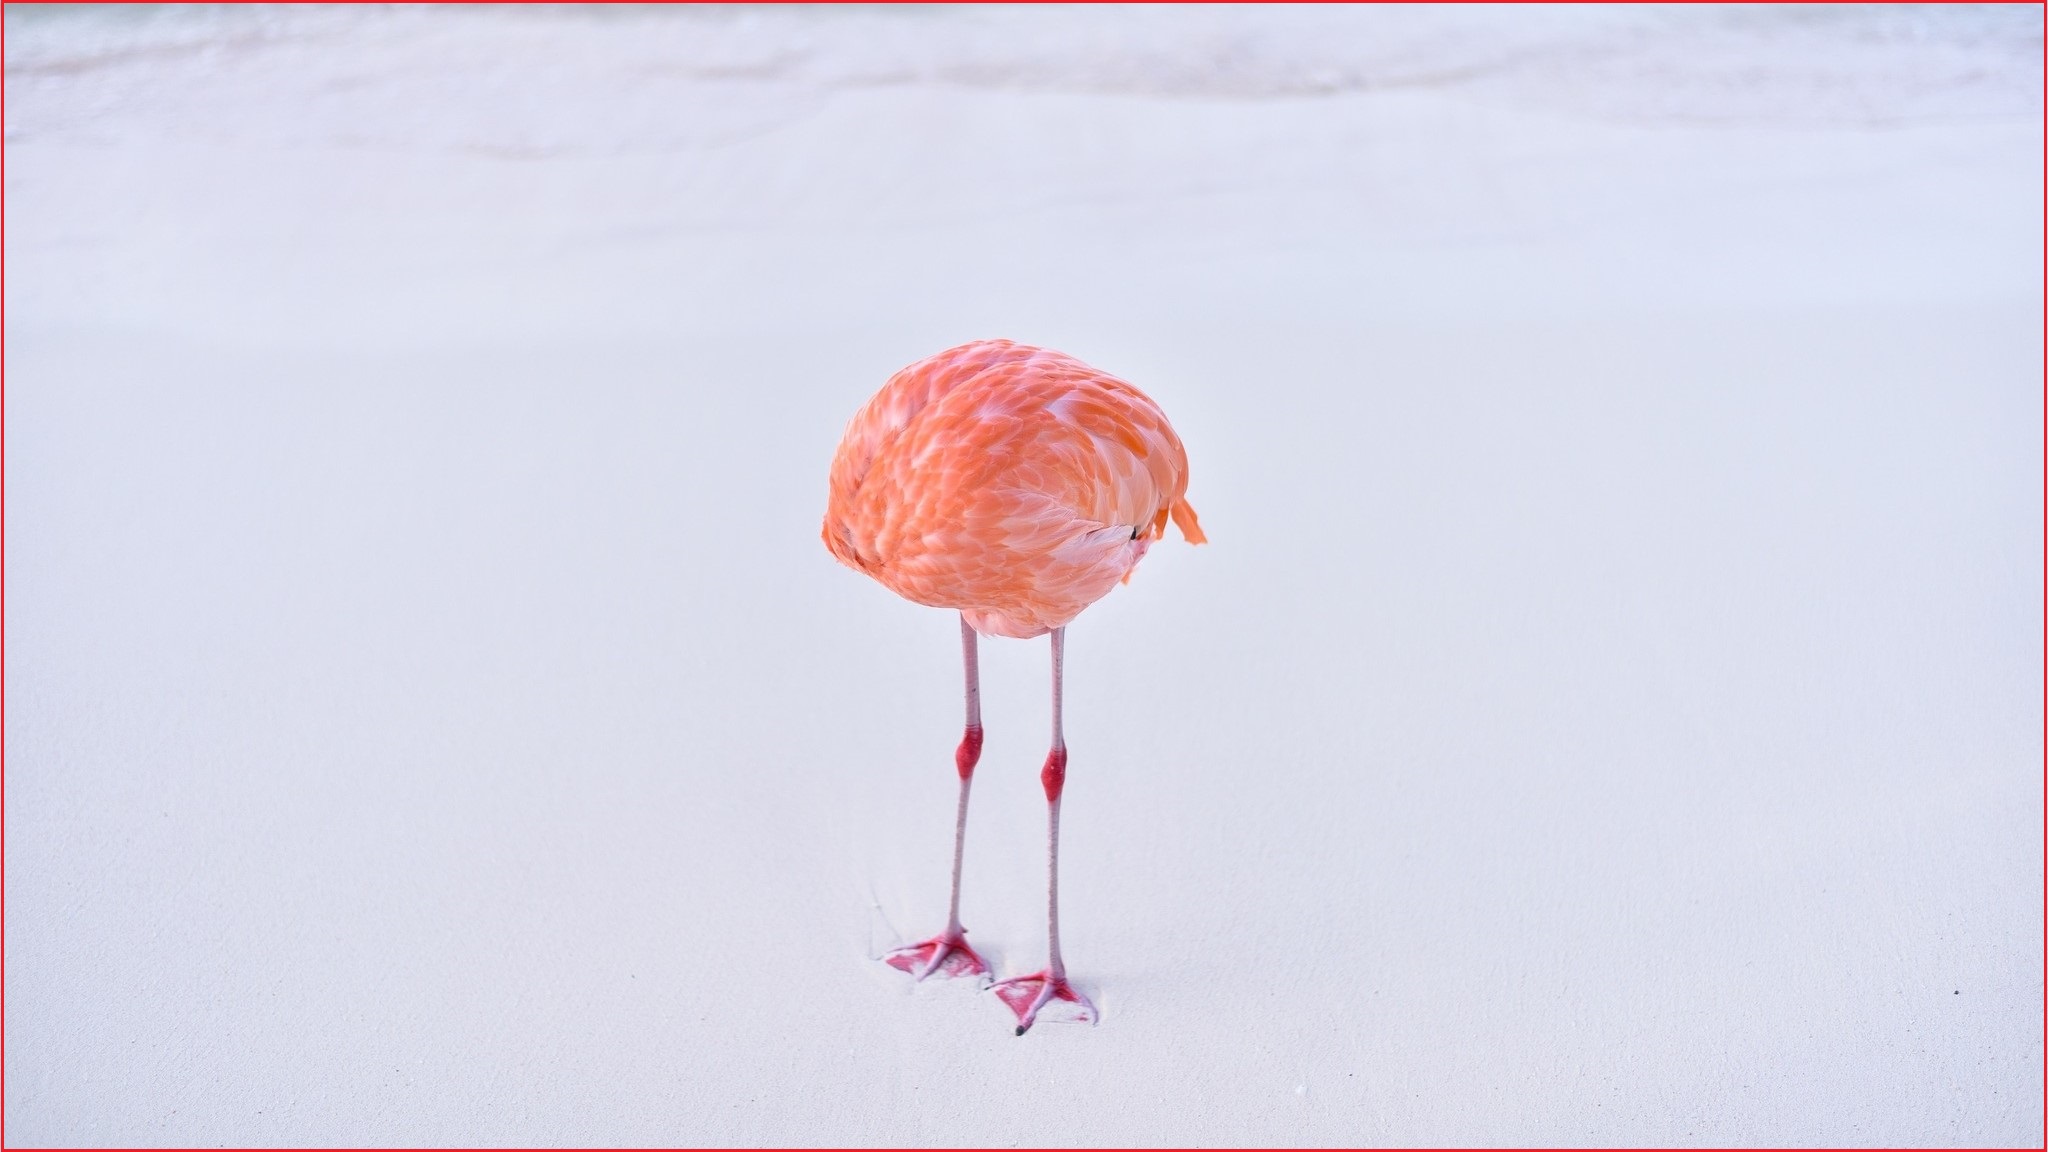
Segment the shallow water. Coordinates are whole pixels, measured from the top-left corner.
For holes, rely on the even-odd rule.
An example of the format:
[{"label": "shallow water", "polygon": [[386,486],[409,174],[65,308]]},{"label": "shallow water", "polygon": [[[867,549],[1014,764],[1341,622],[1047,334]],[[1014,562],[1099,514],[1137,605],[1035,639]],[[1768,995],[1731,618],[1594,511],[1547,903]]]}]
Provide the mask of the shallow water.
[{"label": "shallow water", "polygon": [[[2032,6],[1612,6],[1524,8],[1138,6],[1081,10],[990,7],[367,8],[82,5],[9,9],[6,65],[10,83],[42,98],[11,102],[9,132],[34,132],[149,104],[164,118],[203,114],[210,131],[416,145],[503,142],[538,150],[606,150],[706,142],[672,101],[685,85],[711,84],[738,102],[760,91],[929,83],[975,89],[1233,99],[1307,97],[1421,88],[1634,123],[1880,124],[2025,115],[2041,108],[2041,12]],[[90,74],[84,108],[44,91]],[[264,100],[238,100],[235,83],[264,82]]]}]

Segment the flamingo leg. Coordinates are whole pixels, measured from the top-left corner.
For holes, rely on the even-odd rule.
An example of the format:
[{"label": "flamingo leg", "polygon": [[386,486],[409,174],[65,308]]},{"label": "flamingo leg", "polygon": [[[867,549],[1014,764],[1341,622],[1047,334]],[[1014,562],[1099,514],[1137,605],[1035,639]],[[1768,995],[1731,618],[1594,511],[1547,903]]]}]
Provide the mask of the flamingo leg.
[{"label": "flamingo leg", "polygon": [[1052,745],[1040,777],[1048,802],[1048,923],[1049,961],[1046,970],[995,982],[991,987],[1018,1018],[1016,1034],[1021,1037],[1049,1005],[1058,1005],[1062,1020],[1092,1023],[1099,1017],[1094,1005],[1068,982],[1060,950],[1058,915],[1058,851],[1060,806],[1068,757],[1063,737],[1062,698],[1064,627],[1051,632],[1052,670]]},{"label": "flamingo leg", "polygon": [[959,910],[966,824],[973,771],[978,762],[984,737],[980,718],[977,635],[962,616],[961,622],[966,706],[965,731],[955,757],[959,785],[948,923],[943,934],[893,951],[884,957],[885,963],[911,974],[920,982],[930,976],[955,977],[979,976],[988,972],[985,962],[965,941],[966,930],[961,926]]}]

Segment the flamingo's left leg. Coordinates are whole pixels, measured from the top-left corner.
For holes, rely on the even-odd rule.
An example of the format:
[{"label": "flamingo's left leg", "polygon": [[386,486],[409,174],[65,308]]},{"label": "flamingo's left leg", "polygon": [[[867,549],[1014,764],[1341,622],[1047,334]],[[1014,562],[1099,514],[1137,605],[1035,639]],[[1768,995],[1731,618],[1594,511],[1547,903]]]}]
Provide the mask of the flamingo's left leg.
[{"label": "flamingo's left leg", "polygon": [[945,931],[938,936],[894,950],[883,957],[885,963],[909,973],[920,981],[935,975],[946,978],[983,976],[989,971],[985,962],[965,940],[966,931],[960,924],[960,893],[964,853],[964,838],[972,776],[982,748],[983,738],[979,707],[977,635],[962,616],[961,626],[966,688],[966,725],[963,739],[956,751],[956,767],[959,778],[955,847],[952,872],[949,920]]}]

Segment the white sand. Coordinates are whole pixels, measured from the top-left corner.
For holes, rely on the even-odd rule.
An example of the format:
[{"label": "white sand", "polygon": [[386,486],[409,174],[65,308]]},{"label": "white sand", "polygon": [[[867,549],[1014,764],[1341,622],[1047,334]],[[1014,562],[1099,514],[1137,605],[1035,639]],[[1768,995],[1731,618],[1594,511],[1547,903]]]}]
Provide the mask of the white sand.
[{"label": "white sand", "polygon": [[[2042,159],[2040,10],[1350,11],[8,12],[6,97],[6,1141],[40,1143],[2033,1143],[2042,1132]],[[999,335],[1063,348],[1146,387],[1183,433],[1210,547],[1168,545],[1070,631],[1064,933],[1071,967],[1106,1019],[1013,1038],[1002,1006],[964,987],[916,989],[871,958],[943,920],[958,706],[956,625],[834,565],[816,538],[827,462],[843,422],[893,368],[962,339]],[[989,735],[969,840],[966,922],[1005,973],[1040,964],[1044,642],[983,645]]]}]

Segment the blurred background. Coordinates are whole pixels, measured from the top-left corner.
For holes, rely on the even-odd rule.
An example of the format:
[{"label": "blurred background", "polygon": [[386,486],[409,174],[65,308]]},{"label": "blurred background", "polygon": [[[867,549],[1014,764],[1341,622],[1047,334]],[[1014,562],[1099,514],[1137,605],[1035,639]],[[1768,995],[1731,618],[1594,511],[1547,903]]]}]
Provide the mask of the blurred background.
[{"label": "blurred background", "polygon": [[[5,13],[5,1137],[11,1144],[2040,1144],[2042,1138],[2042,17],[2039,7],[7,7]],[[944,922],[959,704],[957,624],[834,565],[817,538],[829,459],[845,420],[899,366],[985,336],[1060,347],[1147,390],[1186,441],[1209,547],[1168,544],[1069,630],[1062,934],[1069,967],[1106,1018],[1016,1038],[992,996],[910,984],[874,957]],[[964,919],[1004,975],[1041,965],[1044,643],[982,645],[988,738],[968,846]]]}]

